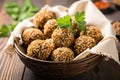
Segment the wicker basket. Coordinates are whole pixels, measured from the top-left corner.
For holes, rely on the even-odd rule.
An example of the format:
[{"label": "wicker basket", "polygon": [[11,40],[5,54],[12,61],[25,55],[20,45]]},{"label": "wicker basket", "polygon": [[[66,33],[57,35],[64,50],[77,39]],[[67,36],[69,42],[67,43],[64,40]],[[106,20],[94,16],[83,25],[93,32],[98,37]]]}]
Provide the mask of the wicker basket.
[{"label": "wicker basket", "polygon": [[40,75],[41,76],[53,77],[58,78],[67,78],[76,76],[88,71],[96,67],[100,62],[103,58],[102,56],[96,55],[92,55],[94,54],[87,56],[87,57],[80,60],[78,60],[67,62],[57,62],[49,61],[41,60],[30,57],[25,54],[25,51],[22,46],[20,46],[16,41],[15,45],[15,49],[21,60],[26,66],[34,72]]}]

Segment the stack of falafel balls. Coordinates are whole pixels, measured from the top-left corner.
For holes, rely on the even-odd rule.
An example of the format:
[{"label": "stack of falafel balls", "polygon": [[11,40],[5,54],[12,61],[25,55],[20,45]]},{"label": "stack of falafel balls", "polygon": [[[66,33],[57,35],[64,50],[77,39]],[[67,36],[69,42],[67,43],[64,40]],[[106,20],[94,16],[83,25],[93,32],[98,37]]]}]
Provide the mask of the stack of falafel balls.
[{"label": "stack of falafel balls", "polygon": [[34,15],[34,17],[32,21],[37,27],[33,27],[24,29],[22,33],[22,38],[24,43],[23,44],[27,47],[27,51],[26,53],[28,56],[42,60],[48,60],[57,62],[61,61],[65,62],[66,61],[72,61],[75,57],[76,56],[80,54],[80,53],[84,51],[88,48],[92,48],[93,47],[103,38],[102,34],[99,29],[95,26],[91,25],[87,25],[86,27],[86,31],[85,32],[81,31],[78,30],[76,23],[73,18],[73,21],[72,19],[73,26],[72,26],[75,30],[76,34],[71,33],[69,28],[58,28],[57,26],[56,17],[54,13],[50,11],[46,10],[42,10],[40,11]]}]

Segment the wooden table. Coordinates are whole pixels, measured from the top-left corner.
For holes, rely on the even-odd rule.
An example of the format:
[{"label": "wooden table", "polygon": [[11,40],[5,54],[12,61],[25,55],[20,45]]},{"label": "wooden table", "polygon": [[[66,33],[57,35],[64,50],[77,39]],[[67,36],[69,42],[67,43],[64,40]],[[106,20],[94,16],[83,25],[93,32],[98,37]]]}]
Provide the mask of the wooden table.
[{"label": "wooden table", "polygon": [[[18,57],[16,53],[13,57],[10,57],[6,54],[4,54],[3,49],[8,39],[7,37],[4,38],[0,38],[0,80],[47,80],[49,79],[45,79],[40,77],[36,75],[23,64]],[[117,63],[110,59],[108,62],[104,61],[102,61],[98,67],[91,71],[87,72],[81,76],[82,75],[78,76],[74,77],[75,78],[67,79],[68,80],[120,80],[120,67]],[[52,6],[59,4],[66,6],[70,6],[75,0],[32,0],[32,3],[36,5],[41,7],[45,5],[43,4],[47,4],[46,3]],[[8,1],[6,0],[0,0],[0,25],[3,24],[10,24],[12,21],[8,15],[7,15],[5,11],[4,4]],[[111,14],[107,15],[105,15],[106,17],[112,21],[116,20],[120,20],[120,11],[115,10],[115,12]],[[20,4],[23,4],[21,3],[25,0],[13,0],[16,2]],[[120,51],[120,47],[119,47],[120,45],[118,44],[117,43],[118,49],[118,51]],[[54,79],[50,79],[48,80],[52,80]],[[98,70],[97,68],[98,68],[100,69]]]}]

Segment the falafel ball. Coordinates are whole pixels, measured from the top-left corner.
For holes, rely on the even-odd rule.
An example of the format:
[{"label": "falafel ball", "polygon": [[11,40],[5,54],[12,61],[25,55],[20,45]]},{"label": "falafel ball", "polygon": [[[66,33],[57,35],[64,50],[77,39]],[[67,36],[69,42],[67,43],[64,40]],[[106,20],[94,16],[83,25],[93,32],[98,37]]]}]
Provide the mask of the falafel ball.
[{"label": "falafel ball", "polygon": [[51,53],[53,49],[53,47],[52,49],[50,43],[46,42],[48,41],[42,40],[34,40],[34,42],[33,40],[29,46],[28,45],[27,51],[27,55],[31,57],[43,60],[46,60],[49,56]]},{"label": "falafel ball", "polygon": [[48,20],[44,26],[44,32],[45,36],[50,37],[51,37],[51,35],[57,26],[56,20],[54,19],[50,19],[52,20]]},{"label": "falafel ball", "polygon": [[60,47],[62,48],[57,48],[57,49],[53,51],[51,58],[52,60],[56,62],[63,61],[63,62],[68,61],[72,61],[74,58],[74,53],[70,48],[64,47]]},{"label": "falafel ball", "polygon": [[56,48],[61,47],[68,47],[72,44],[74,40],[74,36],[70,31],[69,29],[65,28],[57,28],[53,31],[52,35],[51,35]]},{"label": "falafel ball", "polygon": [[40,30],[36,28],[28,28],[24,29],[24,30],[22,34],[23,43],[27,46],[28,45],[34,40],[39,39],[44,39],[44,35],[41,30]]},{"label": "falafel ball", "polygon": [[54,46],[53,39],[51,38],[47,39],[44,41],[48,42],[51,47],[52,50],[56,49],[55,48],[55,44]]},{"label": "falafel ball", "polygon": [[101,31],[96,27],[92,25],[87,25],[86,30],[85,32],[81,31],[80,34],[80,36],[84,35],[89,36],[95,39],[96,43],[98,43],[103,37]]},{"label": "falafel ball", "polygon": [[120,21],[116,21],[112,23],[112,25],[115,31],[116,31],[116,35],[120,35]]},{"label": "falafel ball", "polygon": [[79,54],[88,48],[91,48],[95,46],[96,44],[95,39],[89,36],[82,36],[78,37],[75,41],[74,49],[75,49],[76,54]]},{"label": "falafel ball", "polygon": [[33,23],[39,28],[43,28],[43,26],[47,21],[47,20],[55,18],[55,14],[51,11],[43,9],[44,10],[42,10],[35,14],[35,16],[33,18]]}]

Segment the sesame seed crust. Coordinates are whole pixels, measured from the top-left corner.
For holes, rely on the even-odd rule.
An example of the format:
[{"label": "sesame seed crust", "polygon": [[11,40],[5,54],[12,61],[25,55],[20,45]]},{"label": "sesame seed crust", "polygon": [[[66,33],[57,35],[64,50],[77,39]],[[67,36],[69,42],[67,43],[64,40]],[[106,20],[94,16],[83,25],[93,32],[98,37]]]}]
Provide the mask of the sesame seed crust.
[{"label": "sesame seed crust", "polygon": [[78,37],[75,41],[74,49],[75,49],[76,54],[79,54],[88,48],[91,48],[95,46],[96,44],[95,40],[94,39],[94,38],[87,36],[82,36]]},{"label": "sesame seed crust", "polygon": [[33,40],[40,39],[44,39],[44,35],[41,30],[40,30],[36,28],[28,28],[24,29],[24,30],[22,34],[22,38],[25,45],[29,45]]},{"label": "sesame seed crust", "polygon": [[53,47],[52,49],[50,43],[46,42],[48,41],[42,40],[35,40],[32,42],[31,43],[28,47],[27,50],[27,55],[31,57],[37,58],[42,60],[46,60],[49,56],[51,53],[53,49]]},{"label": "sesame seed crust", "polygon": [[51,35],[55,29],[56,27],[57,29],[57,24],[55,19],[50,19],[52,20],[48,20],[44,26],[44,32],[45,36],[50,37],[51,37]]},{"label": "sesame seed crust", "polygon": [[120,35],[120,21],[116,21],[112,23],[112,25],[115,30],[117,35]]},{"label": "sesame seed crust", "polygon": [[44,24],[48,21],[47,20],[55,18],[55,14],[52,12],[48,10],[42,9],[44,10],[42,10],[35,14],[35,16],[33,18],[33,23],[39,28],[43,28]]},{"label": "sesame seed crust", "polygon": [[81,31],[80,34],[80,36],[84,35],[89,36],[95,39],[96,43],[98,43],[103,37],[101,31],[96,27],[92,25],[87,25],[86,30],[85,32]]},{"label": "sesame seed crust", "polygon": [[53,41],[56,47],[68,47],[72,44],[74,40],[74,36],[70,31],[69,29],[62,28],[58,29],[60,28],[56,28],[53,33],[52,36]]},{"label": "sesame seed crust", "polygon": [[44,41],[48,42],[49,46],[50,44],[51,50],[53,50],[55,49],[55,44],[53,43],[53,39],[51,38],[47,39]]},{"label": "sesame seed crust", "polygon": [[56,62],[61,61],[65,61],[63,62],[68,61],[72,61],[74,58],[74,53],[70,48],[64,47],[60,47],[62,48],[57,48],[57,49],[53,51],[52,56],[52,60]]}]

